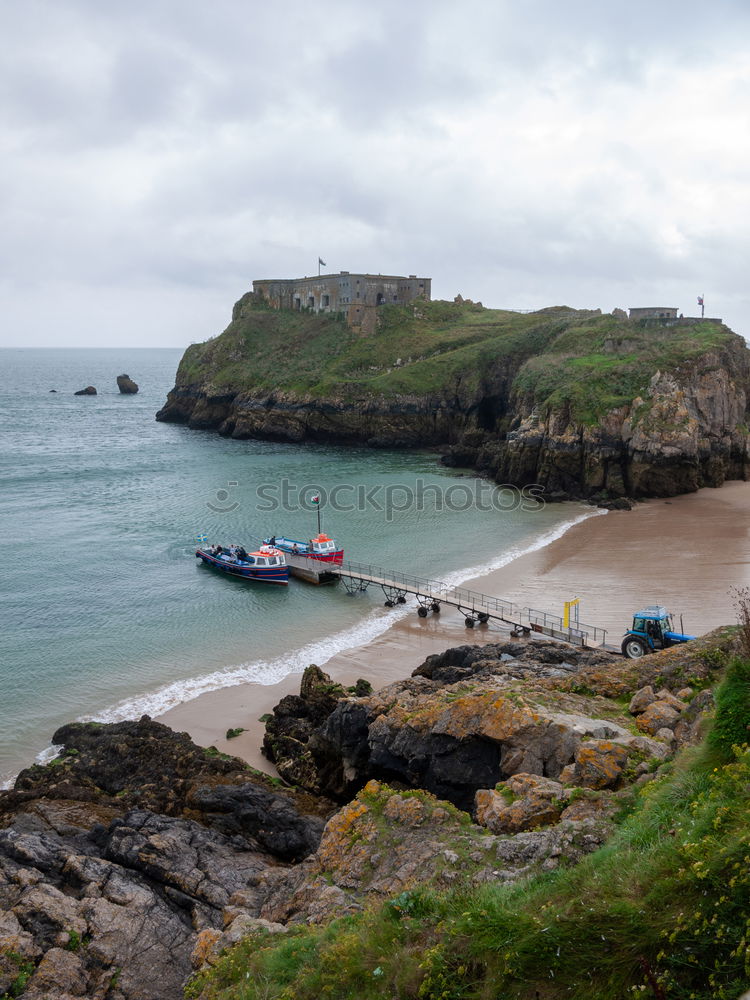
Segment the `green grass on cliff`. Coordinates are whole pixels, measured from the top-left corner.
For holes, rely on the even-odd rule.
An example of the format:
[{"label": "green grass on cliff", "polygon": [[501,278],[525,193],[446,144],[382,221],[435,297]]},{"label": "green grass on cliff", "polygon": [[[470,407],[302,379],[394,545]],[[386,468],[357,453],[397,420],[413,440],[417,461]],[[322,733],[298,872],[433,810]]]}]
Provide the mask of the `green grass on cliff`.
[{"label": "green grass on cliff", "polygon": [[567,408],[571,416],[592,423],[603,414],[643,393],[655,371],[676,369],[741,339],[719,324],[673,325],[634,323],[608,315],[557,307],[526,314],[484,308],[470,303],[421,302],[403,306],[390,305],[379,308],[377,330],[371,337],[353,333],[339,316],[273,310],[256,302],[250,294],[238,303],[232,323],[220,337],[188,349],[178,370],[178,386],[201,385],[214,393],[242,391],[251,395],[287,393],[302,397],[363,400],[374,397],[431,396],[444,399],[469,398],[503,383],[507,392],[513,379],[513,389],[542,410]]},{"label": "green grass on cliff", "polygon": [[720,690],[714,735],[699,748],[683,754],[670,771],[643,787],[637,804],[606,846],[576,865],[517,884],[406,893],[385,904],[324,926],[297,926],[284,935],[255,934],[241,942],[186,987],[186,997],[208,1000],[317,1000],[321,997],[366,1000],[490,1000],[496,998],[592,998],[612,1000],[638,996],[676,1000],[735,1000],[750,984],[750,751],[747,740],[749,662],[734,661]]}]

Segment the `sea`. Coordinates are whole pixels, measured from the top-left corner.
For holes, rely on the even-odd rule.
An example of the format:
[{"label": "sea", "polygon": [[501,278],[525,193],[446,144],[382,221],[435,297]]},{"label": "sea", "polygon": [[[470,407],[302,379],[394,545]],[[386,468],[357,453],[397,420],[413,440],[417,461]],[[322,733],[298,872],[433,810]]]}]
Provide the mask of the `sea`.
[{"label": "sea", "polygon": [[[234,440],[154,420],[172,386],[182,351],[173,349],[5,349],[0,351],[1,509],[5,541],[0,578],[0,785],[36,760],[49,759],[54,731],[71,720],[114,721],[161,713],[204,692],[249,681],[268,685],[378,636],[413,607],[384,608],[379,590],[349,597],[342,586],[314,587],[293,579],[286,588],[242,581],[217,574],[194,557],[198,538],[251,548],[262,538],[278,533],[307,540],[321,526],[345,548],[346,558],[459,584],[550,542],[593,511],[581,505],[545,505],[535,496],[497,488],[472,474],[441,467],[438,453]],[[141,387],[137,395],[120,395],[115,380],[126,373]],[[97,387],[97,396],[73,395],[88,384]]]}]

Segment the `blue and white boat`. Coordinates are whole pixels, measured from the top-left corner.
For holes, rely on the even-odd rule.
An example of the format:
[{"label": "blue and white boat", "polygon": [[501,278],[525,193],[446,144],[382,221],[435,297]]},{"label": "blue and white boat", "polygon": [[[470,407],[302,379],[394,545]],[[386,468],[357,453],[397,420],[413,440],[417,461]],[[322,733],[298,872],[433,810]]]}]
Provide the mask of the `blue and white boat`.
[{"label": "blue and white boat", "polygon": [[251,580],[288,586],[289,570],[283,551],[275,547],[263,544],[258,551],[248,553],[240,546],[234,546],[224,549],[221,545],[200,547],[194,553],[204,564],[231,575]]},{"label": "blue and white boat", "polygon": [[344,550],[338,547],[334,539],[321,532],[315,537],[306,541],[302,541],[280,536],[274,536],[265,540],[264,545],[271,545],[281,550],[286,554],[303,556],[321,561],[333,563],[339,565],[343,562]]}]

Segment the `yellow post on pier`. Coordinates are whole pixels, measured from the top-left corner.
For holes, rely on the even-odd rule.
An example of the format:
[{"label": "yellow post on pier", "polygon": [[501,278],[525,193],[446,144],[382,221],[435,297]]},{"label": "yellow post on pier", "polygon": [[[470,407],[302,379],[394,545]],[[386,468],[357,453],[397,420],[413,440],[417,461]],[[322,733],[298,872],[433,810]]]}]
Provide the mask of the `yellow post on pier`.
[{"label": "yellow post on pier", "polygon": [[574,615],[574,623],[578,625],[579,617],[579,611],[580,599],[576,598],[572,600],[564,603],[563,627],[567,630],[570,626],[571,608],[575,608]]}]

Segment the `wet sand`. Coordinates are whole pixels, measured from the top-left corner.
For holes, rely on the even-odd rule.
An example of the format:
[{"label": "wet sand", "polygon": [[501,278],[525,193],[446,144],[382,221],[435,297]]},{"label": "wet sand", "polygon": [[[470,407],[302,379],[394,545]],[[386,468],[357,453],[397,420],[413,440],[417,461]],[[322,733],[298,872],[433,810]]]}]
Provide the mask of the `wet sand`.
[{"label": "wet sand", "polygon": [[[627,512],[612,512],[583,521],[547,547],[519,558],[498,570],[462,586],[562,616],[564,601],[580,598],[580,621],[608,629],[607,642],[618,645],[634,611],[648,604],[664,604],[674,613],[676,626],[682,614],[685,631],[697,635],[736,620],[730,588],[750,586],[750,483],[732,482],[725,486],[667,500],[650,500]],[[342,652],[321,666],[336,680],[349,685],[362,676],[376,688],[409,675],[428,655],[452,646],[496,641],[507,634],[494,627],[465,628],[463,616],[447,608],[438,616],[408,615],[371,643]],[[248,684],[212,692],[167,712],[159,719],[175,729],[187,731],[197,743],[239,756],[257,768],[276,773],[260,752],[264,724],[259,721],[287,693],[298,693],[300,677],[296,674],[275,685]],[[226,729],[242,726],[248,731],[229,741],[225,737]]]}]

